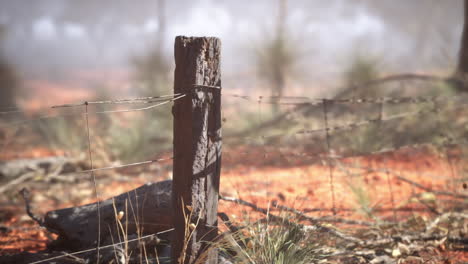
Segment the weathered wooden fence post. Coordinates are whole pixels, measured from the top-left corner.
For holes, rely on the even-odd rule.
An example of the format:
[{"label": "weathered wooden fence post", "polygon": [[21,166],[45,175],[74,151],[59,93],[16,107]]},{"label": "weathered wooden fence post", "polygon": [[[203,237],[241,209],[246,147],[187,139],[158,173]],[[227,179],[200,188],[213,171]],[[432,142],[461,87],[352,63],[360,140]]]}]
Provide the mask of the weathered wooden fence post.
[{"label": "weathered wooden fence post", "polygon": [[[218,38],[202,38],[178,36],[175,41],[175,71],[174,94],[185,94],[185,97],[175,101],[173,106],[174,124],[173,202],[174,212],[174,225],[175,229],[172,246],[172,255],[173,263],[193,263],[198,259],[206,257],[205,250],[217,235],[217,214],[221,159],[221,90],[220,67],[220,53],[221,43]],[[210,250],[207,259],[204,263],[217,263],[217,255],[216,250]]]}]

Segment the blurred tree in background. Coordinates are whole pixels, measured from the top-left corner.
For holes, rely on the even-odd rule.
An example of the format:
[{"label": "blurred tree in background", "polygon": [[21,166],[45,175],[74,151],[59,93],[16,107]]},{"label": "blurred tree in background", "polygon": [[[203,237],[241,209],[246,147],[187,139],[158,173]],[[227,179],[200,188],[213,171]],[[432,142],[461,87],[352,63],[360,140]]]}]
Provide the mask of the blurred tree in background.
[{"label": "blurred tree in background", "polygon": [[372,57],[358,52],[354,56],[350,61],[348,65],[345,69],[344,76],[343,76],[346,89],[340,93],[338,97],[344,98],[357,97],[375,97],[379,96],[378,86],[370,86],[363,88],[359,86],[373,80],[377,79],[379,76],[379,70],[378,59]]},{"label": "blurred tree in background", "polygon": [[[365,6],[368,11],[383,19],[388,30],[388,34],[384,35],[381,41],[382,46],[387,46],[394,53],[399,49],[391,41],[397,37],[402,37],[403,40],[409,40],[405,47],[408,53],[405,57],[397,57],[397,64],[403,68],[410,68],[409,71],[420,70],[427,70],[428,68],[439,69],[454,66],[454,60],[457,54],[451,51],[457,48],[459,36],[458,26],[459,24],[461,5],[464,0],[443,1],[437,0],[422,0],[402,1],[397,4],[393,1],[389,0],[383,0],[379,1],[359,1],[359,3]],[[386,53],[386,59],[390,57]]]},{"label": "blurred tree in background", "polygon": [[6,38],[7,31],[6,27],[0,25],[0,107],[16,107],[16,100],[15,102],[17,92],[18,84],[18,79],[16,74],[13,68],[7,59],[3,51],[3,43],[5,36]]},{"label": "blurred tree in background", "polygon": [[155,40],[151,43],[151,47],[144,53],[138,56],[134,57],[132,61],[135,68],[135,80],[138,85],[138,91],[140,95],[147,96],[153,96],[170,93],[171,88],[170,77],[169,79],[171,67],[169,60],[164,51],[164,43],[166,36],[166,18],[165,14],[166,0],[157,0],[157,13],[158,29],[156,33]]},{"label": "blurred tree in background", "polygon": [[167,58],[157,45],[155,48],[148,50],[146,54],[136,56],[132,61],[135,68],[135,80],[137,84],[137,94],[144,96],[155,96],[170,93],[170,88],[171,88],[169,75],[171,67]]},{"label": "blurred tree in background", "polygon": [[[278,15],[274,32],[270,35],[265,36],[265,39],[258,44],[260,44],[256,50],[256,57],[258,73],[261,79],[265,81],[269,87],[272,96],[279,97],[283,96],[285,88],[287,76],[292,72],[299,55],[292,42],[290,33],[287,27],[288,10],[287,9],[287,0],[278,0]],[[277,105],[273,104],[274,111],[277,111]]]},{"label": "blurred tree in background", "polygon": [[466,83],[468,80],[468,0],[464,0],[464,23],[463,30],[461,38],[457,69],[456,70],[456,76],[462,80],[461,85],[456,86],[460,89],[466,91],[468,87]]},{"label": "blurred tree in background", "polygon": [[[133,162],[151,157],[158,151],[162,151],[171,146],[172,126],[172,117],[169,106],[165,105],[131,118],[132,124],[129,126],[116,122],[111,130],[112,152],[120,159],[127,162]],[[157,13],[158,29],[153,40],[145,52],[130,59],[133,65],[134,81],[136,85],[135,90],[138,96],[156,96],[172,94],[171,67],[171,63],[168,56],[164,52],[164,42],[166,39],[166,18],[165,14],[166,0],[157,0]],[[157,119],[153,116],[156,111],[158,115]],[[156,145],[160,148],[157,149],[150,147]]]}]

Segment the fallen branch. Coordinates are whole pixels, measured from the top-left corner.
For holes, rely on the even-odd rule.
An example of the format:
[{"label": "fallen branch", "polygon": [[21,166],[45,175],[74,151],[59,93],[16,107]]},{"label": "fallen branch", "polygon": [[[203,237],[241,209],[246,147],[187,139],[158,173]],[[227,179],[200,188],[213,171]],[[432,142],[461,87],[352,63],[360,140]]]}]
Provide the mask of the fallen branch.
[{"label": "fallen branch", "polygon": [[[252,203],[246,201],[241,199],[230,197],[220,196],[219,199],[226,201],[235,203],[240,205],[244,205],[249,207],[258,212],[265,214],[270,219],[274,221],[282,223],[286,223],[297,226],[301,227],[303,229],[308,230],[304,226],[299,224],[293,223],[287,220],[283,217],[277,216],[273,214],[268,210],[257,206]],[[335,229],[323,226],[319,223],[314,221],[313,224],[315,225],[314,228],[318,231],[329,233],[335,236],[344,240],[356,243],[362,243],[363,241],[357,238],[343,233]]]},{"label": "fallen branch", "polygon": [[[418,183],[408,179],[400,175],[399,172],[396,172],[390,169],[377,168],[373,168],[361,166],[352,165],[341,163],[339,163],[343,166],[339,167],[339,169],[345,172],[348,171],[342,167],[344,167],[356,169],[360,169],[365,170],[370,173],[372,172],[383,173],[389,173],[393,175],[398,179],[414,186],[425,191],[433,193],[437,195],[448,196],[449,196],[461,199],[468,199],[468,195],[450,192],[446,191],[438,190],[433,190],[432,188],[426,187]],[[356,174],[359,175],[361,174]]]},{"label": "fallen branch", "polygon": [[2,186],[0,186],[0,194],[4,193],[5,191],[10,190],[15,186],[22,183],[27,181],[35,177],[36,176],[36,172],[29,172],[18,177],[13,180],[10,181]]},{"label": "fallen branch", "polygon": [[315,223],[320,222],[341,223],[351,225],[371,226],[375,225],[373,223],[365,221],[351,220],[335,217],[313,217],[305,215],[305,213],[293,208],[288,207],[283,205],[280,205],[275,202],[273,202],[273,206],[274,206],[282,210],[294,213],[295,215],[299,217],[299,219],[304,219],[309,221],[310,222]]},{"label": "fallen branch", "polygon": [[446,220],[450,217],[456,217],[461,218],[468,219],[468,214],[451,212],[449,212],[441,215],[434,219],[431,223],[427,224],[426,229],[426,234],[427,234],[435,228],[441,221],[445,221]]},{"label": "fallen branch", "polygon": [[428,192],[431,192],[437,195],[451,196],[457,198],[464,199],[468,199],[468,195],[453,193],[451,192],[438,190],[434,190],[428,187],[426,187],[420,184],[410,180],[406,178],[399,175],[395,175],[397,179],[398,179],[405,182],[410,184],[420,189],[424,190]]}]

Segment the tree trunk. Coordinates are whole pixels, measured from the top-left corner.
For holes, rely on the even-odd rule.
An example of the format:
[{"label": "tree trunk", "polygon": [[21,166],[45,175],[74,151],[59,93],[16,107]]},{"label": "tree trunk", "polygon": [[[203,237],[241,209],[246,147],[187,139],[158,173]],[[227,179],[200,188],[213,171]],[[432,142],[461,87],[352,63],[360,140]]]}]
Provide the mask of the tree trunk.
[{"label": "tree trunk", "polygon": [[456,71],[456,76],[459,80],[460,88],[463,90],[468,90],[467,87],[466,82],[468,79],[468,0],[464,0],[464,24],[463,29],[460,49],[459,53],[457,70]]},{"label": "tree trunk", "polygon": [[172,247],[172,257],[173,263],[194,263],[198,260],[204,263],[217,263],[216,250],[205,251],[209,245],[218,235],[217,222],[217,214],[221,159],[221,120],[220,103],[221,99],[220,60],[221,41],[216,38],[204,38],[182,37],[178,36],[175,43],[175,71],[174,94],[184,94],[184,97],[174,102],[173,112],[174,118],[174,150],[173,195],[174,219],[175,232]]}]

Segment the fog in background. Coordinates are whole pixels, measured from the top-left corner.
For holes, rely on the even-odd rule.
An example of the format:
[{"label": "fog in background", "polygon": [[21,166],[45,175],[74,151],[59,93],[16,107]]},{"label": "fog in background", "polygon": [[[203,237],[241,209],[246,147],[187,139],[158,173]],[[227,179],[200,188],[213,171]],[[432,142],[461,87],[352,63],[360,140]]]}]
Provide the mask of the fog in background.
[{"label": "fog in background", "polygon": [[[174,38],[178,35],[221,37],[223,44],[222,62],[225,85],[239,87],[261,85],[256,80],[255,50],[262,46],[262,41],[274,32],[278,14],[278,1],[270,0],[247,1],[243,0],[166,0],[165,15],[167,27],[162,41],[158,40],[159,20],[158,0],[33,0],[0,0],[0,24],[5,30],[1,46],[5,55],[23,80],[50,80],[68,78],[76,72],[104,72],[108,70],[132,74],[132,58],[159,44],[172,63]],[[463,2],[459,0],[444,1],[436,0],[413,0],[409,1],[381,0],[375,1],[367,0],[289,0],[287,7],[286,22],[290,45],[298,52],[297,71],[294,81],[304,87],[327,84],[331,86],[340,84],[339,77],[345,67],[356,54],[375,57],[385,72],[429,71],[434,72],[449,72],[455,63],[462,29],[463,13]],[[98,76],[104,80],[110,76]]]}]

